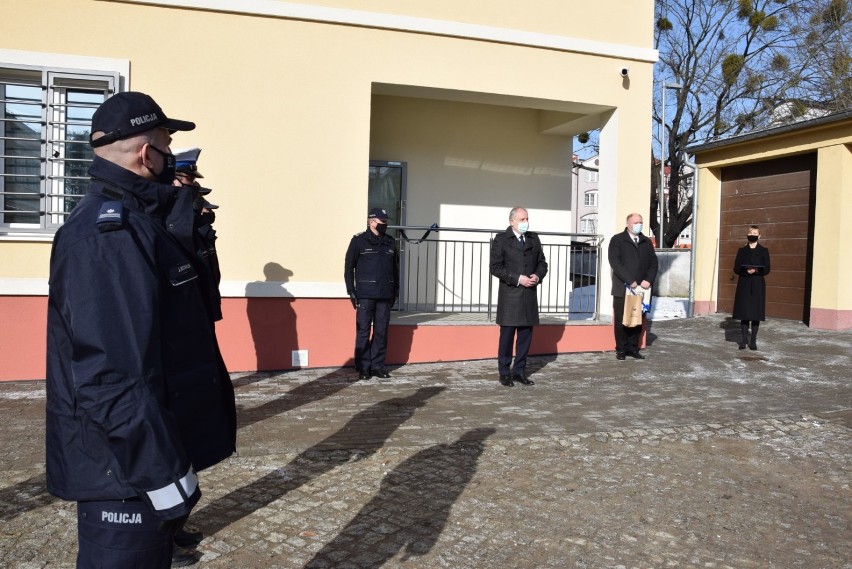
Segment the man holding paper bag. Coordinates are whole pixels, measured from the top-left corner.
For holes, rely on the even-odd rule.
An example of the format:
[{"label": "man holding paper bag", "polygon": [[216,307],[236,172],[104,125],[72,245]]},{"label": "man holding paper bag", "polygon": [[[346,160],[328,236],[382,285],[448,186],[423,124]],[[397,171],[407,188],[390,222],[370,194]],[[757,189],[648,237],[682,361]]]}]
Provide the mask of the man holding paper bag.
[{"label": "man holding paper bag", "polygon": [[639,338],[641,337],[643,305],[650,302],[642,300],[647,296],[650,300],[650,290],[658,271],[658,262],[652,242],[642,233],[643,225],[642,215],[636,213],[632,213],[627,217],[625,231],[615,235],[609,243],[608,258],[612,271],[613,321],[616,348],[616,359],[623,360],[628,356],[638,359],[645,359],[639,350]]}]

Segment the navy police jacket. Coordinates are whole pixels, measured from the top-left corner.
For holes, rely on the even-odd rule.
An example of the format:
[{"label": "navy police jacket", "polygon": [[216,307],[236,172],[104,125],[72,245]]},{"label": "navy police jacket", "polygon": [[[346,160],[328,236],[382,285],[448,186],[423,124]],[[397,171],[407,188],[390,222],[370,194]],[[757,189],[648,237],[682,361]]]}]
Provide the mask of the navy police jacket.
[{"label": "navy police jacket", "polygon": [[225,459],[235,451],[236,420],[233,388],[218,349],[208,297],[198,284],[195,255],[180,244],[183,240],[168,231],[166,220],[173,212],[176,188],[150,181],[96,156],[89,172],[92,178],[89,190],[54,237],[50,263],[47,334],[46,463],[48,490],[59,498],[78,501],[140,498],[163,520],[187,515],[200,496],[195,472]]},{"label": "navy police jacket", "polygon": [[395,248],[394,239],[388,235],[378,236],[369,230],[354,235],[351,240],[345,256],[344,279],[348,294],[356,293],[357,298],[374,299],[392,299],[398,296],[399,290],[399,268],[398,255]]}]

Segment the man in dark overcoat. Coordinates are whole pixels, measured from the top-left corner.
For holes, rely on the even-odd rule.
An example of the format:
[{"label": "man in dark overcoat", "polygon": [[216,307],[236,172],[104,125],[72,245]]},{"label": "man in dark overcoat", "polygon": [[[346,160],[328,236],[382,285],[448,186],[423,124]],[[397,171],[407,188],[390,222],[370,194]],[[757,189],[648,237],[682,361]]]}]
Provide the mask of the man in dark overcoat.
[{"label": "man in dark overcoat", "polygon": [[649,289],[657,276],[658,262],[652,242],[642,232],[643,227],[642,216],[636,212],[627,216],[625,230],[611,238],[608,250],[608,258],[612,271],[613,321],[617,360],[623,360],[628,356],[638,359],[645,359],[639,350],[639,340],[643,326],[626,327],[622,324],[627,287],[635,291],[638,287]]},{"label": "man in dark overcoat", "polygon": [[[498,354],[499,382],[505,386],[513,386],[515,380],[524,385],[534,385],[526,376],[525,368],[527,356],[532,339],[532,326],[539,324],[537,287],[545,276],[548,268],[539,238],[536,234],[529,231],[528,211],[522,207],[515,207],[510,212],[509,219],[510,225],[505,232],[497,235],[492,241],[490,259],[490,273],[499,279],[497,317],[497,323],[500,327]],[[513,365],[513,342],[515,346]]]}]

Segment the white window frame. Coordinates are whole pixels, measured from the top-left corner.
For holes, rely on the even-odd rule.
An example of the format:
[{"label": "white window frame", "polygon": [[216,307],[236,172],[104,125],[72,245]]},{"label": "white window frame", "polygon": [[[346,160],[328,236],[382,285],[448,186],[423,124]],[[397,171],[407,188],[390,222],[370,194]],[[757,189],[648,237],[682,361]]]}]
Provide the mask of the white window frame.
[{"label": "white window frame", "polygon": [[597,215],[585,215],[580,220],[580,234],[596,234],[597,230]]},{"label": "white window frame", "polygon": [[[74,157],[75,152],[68,153],[69,147],[84,143],[66,140],[67,131],[73,129],[79,131],[87,126],[86,119],[69,119],[69,110],[73,110],[72,114],[87,113],[98,105],[89,103],[75,103],[69,107],[66,95],[70,92],[104,93],[106,97],[120,91],[127,82],[130,61],[10,50],[0,50],[0,84],[21,84],[41,88],[41,101],[32,107],[40,108],[40,119],[27,122],[41,126],[38,138],[40,145],[39,155],[27,154],[25,160],[38,161],[38,223],[7,222],[5,213],[0,214],[0,240],[37,240],[50,239],[63,222],[73,205],[73,198],[65,189],[70,180],[86,180],[85,175],[79,176],[80,170],[85,171],[91,158]],[[5,120],[6,105],[15,105],[15,100],[6,98],[7,90],[0,86],[0,137],[4,136],[12,119]],[[7,174],[6,160],[11,159],[6,150],[6,139],[0,139],[0,174]],[[0,192],[6,192],[8,176],[0,176]],[[0,211],[6,210],[6,193],[0,193]],[[74,163],[78,174],[70,178],[67,166]]]},{"label": "white window frame", "polygon": [[584,201],[583,205],[586,207],[597,207],[598,203],[598,190],[591,190],[593,191],[588,191],[584,193]]},{"label": "white window frame", "polygon": [[585,170],[585,181],[591,183],[595,183],[599,182],[599,171]]}]

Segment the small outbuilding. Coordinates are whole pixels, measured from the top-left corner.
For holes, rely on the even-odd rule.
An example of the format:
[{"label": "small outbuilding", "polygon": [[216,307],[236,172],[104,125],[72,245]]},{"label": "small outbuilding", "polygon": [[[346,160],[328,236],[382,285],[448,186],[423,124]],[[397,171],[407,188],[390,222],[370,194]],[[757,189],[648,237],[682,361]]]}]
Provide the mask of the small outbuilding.
[{"label": "small outbuilding", "polygon": [[698,166],[698,186],[695,236],[694,315],[732,311],[736,281],[733,265],[737,249],[744,244],[747,229],[751,224],[760,227],[761,241],[771,251],[771,273],[767,278],[767,316],[801,321],[814,328],[838,330],[852,329],[852,291],[848,277],[852,258],[852,241],[846,236],[848,220],[852,219],[852,109],[842,112],[688,148]]}]

